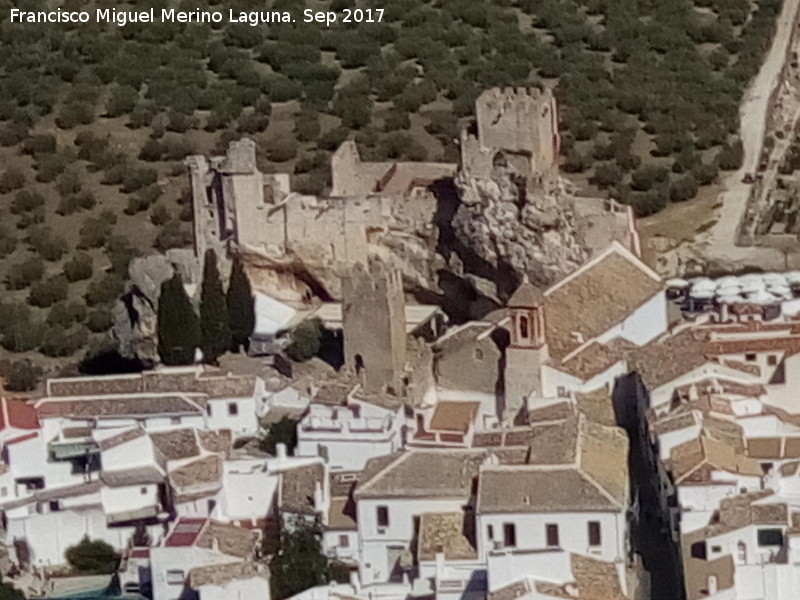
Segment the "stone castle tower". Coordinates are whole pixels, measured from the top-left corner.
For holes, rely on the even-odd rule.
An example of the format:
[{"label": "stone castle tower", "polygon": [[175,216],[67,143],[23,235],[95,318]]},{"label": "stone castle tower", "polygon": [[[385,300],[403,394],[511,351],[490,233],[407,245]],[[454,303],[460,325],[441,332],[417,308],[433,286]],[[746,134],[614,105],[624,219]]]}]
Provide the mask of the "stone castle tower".
[{"label": "stone castle tower", "polygon": [[370,259],[367,267],[359,263],[342,278],[342,308],[345,364],[350,371],[358,376],[365,391],[372,393],[390,389],[399,394],[403,387],[403,378],[406,359],[405,303],[402,280],[399,271],[392,270],[378,259]]},{"label": "stone castle tower", "polygon": [[534,88],[493,88],[483,92],[476,101],[476,123],[473,128],[462,131],[460,143],[461,147],[461,170],[467,177],[490,178],[499,171],[505,171],[516,179],[523,180],[530,190],[539,188],[549,193],[557,184],[559,145],[557,105],[551,90]]},{"label": "stone castle tower", "polygon": [[505,419],[515,419],[527,404],[528,396],[541,394],[541,365],[549,358],[545,326],[544,295],[525,278],[522,283],[507,303],[511,315],[510,332],[510,344],[506,350],[506,361],[504,377],[505,403]]}]

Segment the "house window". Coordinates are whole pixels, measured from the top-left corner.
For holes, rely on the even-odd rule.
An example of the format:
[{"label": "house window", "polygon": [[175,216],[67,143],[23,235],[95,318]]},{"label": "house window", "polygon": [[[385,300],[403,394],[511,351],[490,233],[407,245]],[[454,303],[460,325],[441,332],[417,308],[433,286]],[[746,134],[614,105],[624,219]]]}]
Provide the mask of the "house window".
[{"label": "house window", "polygon": [[479,348],[476,348],[474,352],[475,359],[479,361],[482,361],[484,357],[483,350]]},{"label": "house window", "polygon": [[173,425],[180,425],[181,421],[181,417],[171,417],[170,419],[170,423]]},{"label": "house window", "polygon": [[720,553],[722,550],[721,546],[717,545],[715,545],[711,547],[711,552],[715,554]]},{"label": "house window", "polygon": [[589,546],[601,546],[601,527],[600,522],[596,521],[590,521],[588,524],[588,532]]},{"label": "house window", "polygon": [[559,547],[559,530],[557,524],[546,524],[546,543],[548,547]]},{"label": "house window", "polygon": [[752,362],[756,360],[757,359],[757,355],[754,353],[748,353],[746,354],[745,355],[745,360],[749,362]]},{"label": "house window", "polygon": [[235,402],[229,402],[227,406],[228,414],[228,416],[234,416],[238,415],[238,404]]},{"label": "house window", "polygon": [[529,322],[528,317],[524,316],[519,316],[519,329],[520,337],[524,339],[529,339]]},{"label": "house window", "polygon": [[174,569],[166,571],[166,580],[167,584],[174,585],[183,585],[185,580],[185,575],[183,570]]},{"label": "house window", "polygon": [[773,366],[777,365],[777,356],[775,355],[768,355],[767,359],[767,363],[769,366]]},{"label": "house window", "polygon": [[146,488],[148,487],[141,487],[140,490],[140,494],[143,495],[147,494],[148,489]]},{"label": "house window", "polygon": [[558,386],[557,389],[557,393],[558,397],[568,397],[569,395],[566,387],[562,386]]},{"label": "house window", "polygon": [[487,535],[489,540],[494,540],[494,528],[491,524],[487,526]]},{"label": "house window", "polygon": [[60,501],[56,500],[49,502],[49,507],[50,511],[55,512],[62,510],[61,508]]},{"label": "house window", "polygon": [[339,535],[339,547],[344,548],[349,548],[349,537],[346,535]]},{"label": "house window", "polygon": [[6,486],[4,486],[0,488],[0,497],[6,497],[8,492]]},{"label": "house window", "polygon": [[758,545],[762,547],[767,546],[783,546],[783,534],[781,529],[763,529],[758,531]]},{"label": "house window", "polygon": [[505,523],[503,526],[503,538],[504,546],[512,548],[516,547],[516,529],[514,523]]},{"label": "house window", "polygon": [[384,506],[377,506],[377,521],[378,527],[389,527],[389,516],[388,507]]},{"label": "house window", "polygon": [[210,402],[209,404],[206,405],[206,412],[208,416],[211,416],[212,411]]}]

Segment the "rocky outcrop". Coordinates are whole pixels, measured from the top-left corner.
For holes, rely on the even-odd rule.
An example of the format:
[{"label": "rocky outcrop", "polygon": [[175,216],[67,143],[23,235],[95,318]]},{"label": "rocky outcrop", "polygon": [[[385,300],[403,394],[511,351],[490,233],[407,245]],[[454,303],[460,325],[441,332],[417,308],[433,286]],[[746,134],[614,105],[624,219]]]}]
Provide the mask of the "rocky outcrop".
[{"label": "rocky outcrop", "polygon": [[471,250],[479,257],[495,267],[502,265],[509,267],[519,275],[526,273],[536,283],[546,285],[575,269],[587,258],[588,252],[579,242],[575,225],[571,198],[561,194],[548,195],[532,193],[516,183],[508,173],[499,172],[490,178],[469,177],[461,173],[455,178],[460,200],[460,205],[453,220],[453,230],[459,242]]},{"label": "rocky outcrop", "polygon": [[129,282],[126,292],[117,302],[112,311],[114,322],[112,332],[122,356],[133,359],[137,358],[146,364],[155,364],[158,360],[156,327],[158,300],[162,284],[173,276],[176,270],[181,274],[184,282],[190,284],[197,280],[197,263],[191,250],[168,250],[166,255],[153,255],[133,259],[129,265]]}]

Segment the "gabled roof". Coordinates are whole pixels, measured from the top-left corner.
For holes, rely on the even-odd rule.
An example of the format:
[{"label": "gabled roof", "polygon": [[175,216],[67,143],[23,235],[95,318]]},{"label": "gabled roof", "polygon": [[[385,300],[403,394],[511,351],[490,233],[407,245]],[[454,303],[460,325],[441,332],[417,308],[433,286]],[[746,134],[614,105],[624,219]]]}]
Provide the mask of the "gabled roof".
[{"label": "gabled roof", "polygon": [[546,334],[551,357],[560,360],[583,344],[607,331],[624,320],[636,309],[662,291],[662,284],[659,276],[618,242],[614,242],[611,246],[574,272],[545,291]]},{"label": "gabled roof", "polygon": [[525,513],[567,510],[594,510],[619,511],[627,507],[629,490],[627,465],[628,445],[627,436],[621,429],[590,422],[582,415],[560,423],[534,427],[528,466],[509,467],[488,465],[481,468],[478,495],[478,512],[483,513]]},{"label": "gabled roof", "polygon": [[701,434],[699,438],[691,440],[672,448],[668,464],[676,483],[688,480],[705,480],[708,470],[719,470],[734,474],[761,477],[764,473],[759,462],[738,452],[733,444],[728,440],[716,440]]},{"label": "gabled roof", "polygon": [[472,488],[472,484],[481,464],[489,454],[483,450],[426,450],[401,452],[388,456],[369,460],[354,493],[357,499],[370,498],[399,498],[468,497]]}]

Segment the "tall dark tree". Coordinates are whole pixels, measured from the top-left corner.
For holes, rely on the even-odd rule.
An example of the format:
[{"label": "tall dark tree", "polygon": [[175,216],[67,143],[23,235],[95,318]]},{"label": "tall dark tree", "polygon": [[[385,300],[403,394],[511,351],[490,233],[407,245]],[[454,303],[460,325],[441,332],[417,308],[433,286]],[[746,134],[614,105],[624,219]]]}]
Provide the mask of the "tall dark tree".
[{"label": "tall dark tree", "polygon": [[198,320],[190,300],[185,290],[180,276],[176,273],[173,277],[162,284],[157,317],[158,347],[159,356],[165,365],[185,365],[194,363],[195,353],[200,341],[200,334]]},{"label": "tall dark tree", "polygon": [[227,293],[227,306],[229,318],[230,330],[234,348],[238,351],[242,346],[247,347],[249,343],[249,338],[255,328],[255,314],[254,299],[251,285],[240,258],[236,256],[233,261],[232,270]]},{"label": "tall dark tree", "polygon": [[312,587],[325,584],[330,580],[329,561],[323,552],[321,542],[322,537],[320,526],[297,518],[292,529],[283,531],[278,548],[269,563],[271,575],[270,581],[273,600],[282,600]]},{"label": "tall dark tree", "polygon": [[229,349],[231,345],[231,335],[228,312],[226,306],[226,299],[219,273],[217,257],[213,249],[207,249],[205,259],[200,302],[200,317],[201,345],[205,362],[216,363],[218,357]]}]

